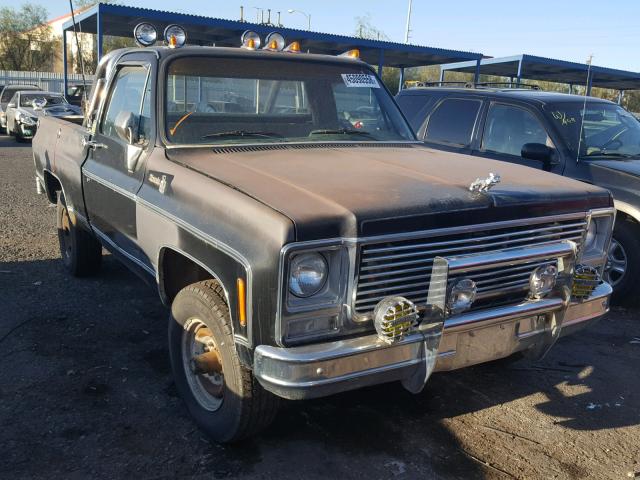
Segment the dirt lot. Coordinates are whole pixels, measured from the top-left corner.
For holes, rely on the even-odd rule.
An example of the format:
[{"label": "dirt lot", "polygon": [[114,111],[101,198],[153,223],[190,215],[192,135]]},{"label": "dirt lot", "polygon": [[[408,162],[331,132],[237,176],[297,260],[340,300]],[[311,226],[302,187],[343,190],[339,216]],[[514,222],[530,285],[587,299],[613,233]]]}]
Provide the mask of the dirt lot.
[{"label": "dirt lot", "polygon": [[424,393],[414,396],[393,384],[304,403],[286,403],[273,427],[259,437],[233,447],[211,444],[192,423],[174,389],[165,346],[167,313],[152,290],[109,257],[100,276],[83,281],[66,276],[59,261],[53,208],[35,194],[30,148],[3,136],[0,147],[0,478],[235,478],[355,478],[359,479],[470,478],[579,478],[616,479],[633,477],[640,469],[640,312],[618,309],[588,331],[562,340],[545,360],[534,365],[500,362],[432,377]]}]

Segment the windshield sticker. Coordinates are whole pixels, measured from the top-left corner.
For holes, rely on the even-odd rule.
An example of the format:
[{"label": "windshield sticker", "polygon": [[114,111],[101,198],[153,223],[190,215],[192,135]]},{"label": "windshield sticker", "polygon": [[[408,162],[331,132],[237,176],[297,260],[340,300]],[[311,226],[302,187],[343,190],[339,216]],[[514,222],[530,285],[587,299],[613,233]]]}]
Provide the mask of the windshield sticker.
[{"label": "windshield sticker", "polygon": [[559,111],[555,111],[550,113],[553,117],[553,118],[561,122],[562,126],[564,126],[576,123],[576,119],[573,117],[569,117],[566,113]]},{"label": "windshield sticker", "polygon": [[376,88],[380,88],[379,84],[375,76],[367,74],[342,74],[343,81],[347,87],[359,87]]}]

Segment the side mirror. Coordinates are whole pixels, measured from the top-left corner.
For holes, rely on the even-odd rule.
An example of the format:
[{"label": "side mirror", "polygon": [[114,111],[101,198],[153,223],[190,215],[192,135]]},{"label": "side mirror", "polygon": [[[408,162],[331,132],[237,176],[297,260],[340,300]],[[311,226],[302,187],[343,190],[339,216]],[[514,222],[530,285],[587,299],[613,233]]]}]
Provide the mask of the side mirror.
[{"label": "side mirror", "polygon": [[528,143],[523,145],[521,152],[521,157],[525,159],[534,160],[542,162],[544,171],[550,171],[553,165],[558,164],[553,159],[553,149],[542,143]]},{"label": "side mirror", "polygon": [[16,104],[14,102],[10,102],[9,104],[8,102],[7,108],[16,108]]},{"label": "side mirror", "polygon": [[114,126],[118,137],[125,141],[128,145],[133,145],[137,144],[139,139],[137,134],[138,118],[133,112],[121,111],[116,117]]}]

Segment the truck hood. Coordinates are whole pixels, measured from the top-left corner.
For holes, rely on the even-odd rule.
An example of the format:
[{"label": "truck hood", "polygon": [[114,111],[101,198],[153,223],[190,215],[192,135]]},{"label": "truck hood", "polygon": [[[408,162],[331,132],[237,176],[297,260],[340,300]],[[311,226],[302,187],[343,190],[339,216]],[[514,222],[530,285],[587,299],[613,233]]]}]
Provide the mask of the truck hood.
[{"label": "truck hood", "polygon": [[[325,238],[366,236],[442,227],[581,211],[611,205],[610,194],[603,189],[537,170],[512,164],[429,149],[421,145],[409,144],[368,146],[361,144],[334,146],[293,146],[176,148],[167,150],[168,158],[228,185],[249,195],[289,217],[294,222],[297,241]],[[477,178],[486,178],[491,171],[503,179],[487,193],[471,193],[468,186]]]},{"label": "truck hood", "polygon": [[633,176],[640,177],[640,160],[598,160],[594,161],[590,161],[591,164],[597,167],[605,169],[612,170],[625,173]]}]

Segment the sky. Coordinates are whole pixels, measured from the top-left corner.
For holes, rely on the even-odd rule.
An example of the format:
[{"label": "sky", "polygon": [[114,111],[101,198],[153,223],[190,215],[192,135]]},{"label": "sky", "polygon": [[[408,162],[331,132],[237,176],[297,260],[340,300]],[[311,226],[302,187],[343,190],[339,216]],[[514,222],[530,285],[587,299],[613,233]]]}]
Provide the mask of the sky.
[{"label": "sky", "polygon": [[[584,63],[592,53],[594,65],[640,72],[640,0],[538,0],[534,1],[492,0],[485,2],[474,0],[439,1],[431,0],[414,0],[411,21],[410,43],[457,50],[477,52],[496,57],[524,53]],[[241,1],[195,0],[119,0],[120,4],[239,20],[240,5],[244,5],[245,19],[255,20],[257,11],[255,7],[281,12],[281,21],[287,27],[306,28],[307,20],[302,14],[288,14],[287,9],[297,9],[311,14],[311,30],[339,34],[354,34],[356,17],[370,15],[371,23],[394,41],[404,42],[408,0],[320,0],[316,1],[288,0],[247,0]],[[68,12],[68,0],[30,0],[47,8],[51,18]],[[21,6],[26,0],[0,0],[0,6]]]}]

